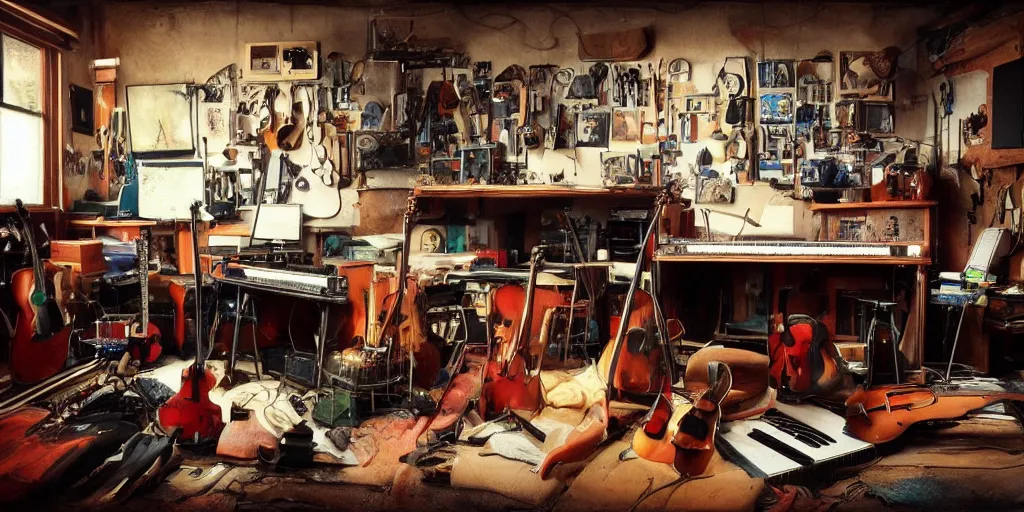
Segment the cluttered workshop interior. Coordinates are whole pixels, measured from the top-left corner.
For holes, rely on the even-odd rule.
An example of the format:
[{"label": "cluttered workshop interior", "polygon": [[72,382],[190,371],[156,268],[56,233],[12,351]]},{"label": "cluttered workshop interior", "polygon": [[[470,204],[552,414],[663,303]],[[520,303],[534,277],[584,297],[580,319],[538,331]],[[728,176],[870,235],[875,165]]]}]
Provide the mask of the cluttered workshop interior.
[{"label": "cluttered workshop interior", "polygon": [[522,2],[393,3],[371,0],[2,2],[0,6],[0,317],[0,509],[122,510],[955,510],[1024,508],[1019,478],[1024,459],[1024,167],[1024,5],[998,2]]}]

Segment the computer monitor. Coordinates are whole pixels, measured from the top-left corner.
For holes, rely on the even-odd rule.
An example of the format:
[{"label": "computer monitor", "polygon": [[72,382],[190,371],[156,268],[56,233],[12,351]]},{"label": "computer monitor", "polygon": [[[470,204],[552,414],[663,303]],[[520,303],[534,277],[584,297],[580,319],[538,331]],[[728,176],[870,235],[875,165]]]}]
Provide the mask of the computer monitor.
[{"label": "computer monitor", "polygon": [[258,209],[252,232],[252,239],[269,241],[276,244],[282,244],[290,242],[297,242],[301,240],[302,215],[301,205],[293,204],[262,204]]}]

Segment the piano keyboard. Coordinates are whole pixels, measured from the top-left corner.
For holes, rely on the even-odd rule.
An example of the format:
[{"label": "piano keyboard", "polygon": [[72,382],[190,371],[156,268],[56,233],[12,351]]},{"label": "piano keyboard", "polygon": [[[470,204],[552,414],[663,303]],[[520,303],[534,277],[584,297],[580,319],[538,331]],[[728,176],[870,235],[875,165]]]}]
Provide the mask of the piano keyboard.
[{"label": "piano keyboard", "polygon": [[919,257],[923,255],[921,245],[891,245],[883,243],[835,242],[803,241],[744,241],[722,242],[695,241],[680,239],[671,239],[669,244],[659,247],[659,255],[702,255],[747,256],[767,255],[776,256],[812,256]]},{"label": "piano keyboard", "polygon": [[798,479],[794,477],[820,478],[832,470],[869,461],[874,458],[874,446],[844,433],[845,419],[823,408],[811,405],[791,405],[778,403],[775,408],[757,419],[729,422],[723,423],[719,439],[723,456],[743,468],[753,477],[790,481]]},{"label": "piano keyboard", "polygon": [[277,289],[317,296],[336,297],[347,296],[348,291],[347,280],[344,276],[330,275],[320,271],[314,272],[304,272],[264,268],[242,265],[229,265],[225,271],[226,281],[239,280],[273,290]]}]

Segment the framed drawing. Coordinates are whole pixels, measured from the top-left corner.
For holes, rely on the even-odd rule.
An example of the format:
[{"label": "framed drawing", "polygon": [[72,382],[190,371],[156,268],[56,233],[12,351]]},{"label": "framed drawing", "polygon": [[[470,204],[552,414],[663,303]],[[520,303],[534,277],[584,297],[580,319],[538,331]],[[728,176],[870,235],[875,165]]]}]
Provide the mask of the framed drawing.
[{"label": "framed drawing", "polygon": [[129,129],[132,151],[146,158],[155,158],[190,155],[195,153],[195,140],[193,116],[193,95],[186,84],[166,84],[130,86],[126,87]]}]

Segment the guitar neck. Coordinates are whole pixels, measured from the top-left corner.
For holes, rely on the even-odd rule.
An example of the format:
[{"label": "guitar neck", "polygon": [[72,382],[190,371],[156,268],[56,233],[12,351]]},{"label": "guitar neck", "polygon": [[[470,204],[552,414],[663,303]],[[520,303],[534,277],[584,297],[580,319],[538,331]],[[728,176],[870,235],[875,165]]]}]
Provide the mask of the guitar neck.
[{"label": "guitar neck", "polygon": [[45,293],[44,270],[42,261],[35,243],[32,227],[27,211],[22,217],[23,231],[26,243],[29,247],[32,263],[35,289]]},{"label": "guitar neck", "polygon": [[148,231],[144,231],[138,240],[138,266],[137,270],[139,275],[141,310],[141,328],[143,337],[148,337],[149,311],[148,273],[149,261],[149,249],[148,251],[149,240]]}]

